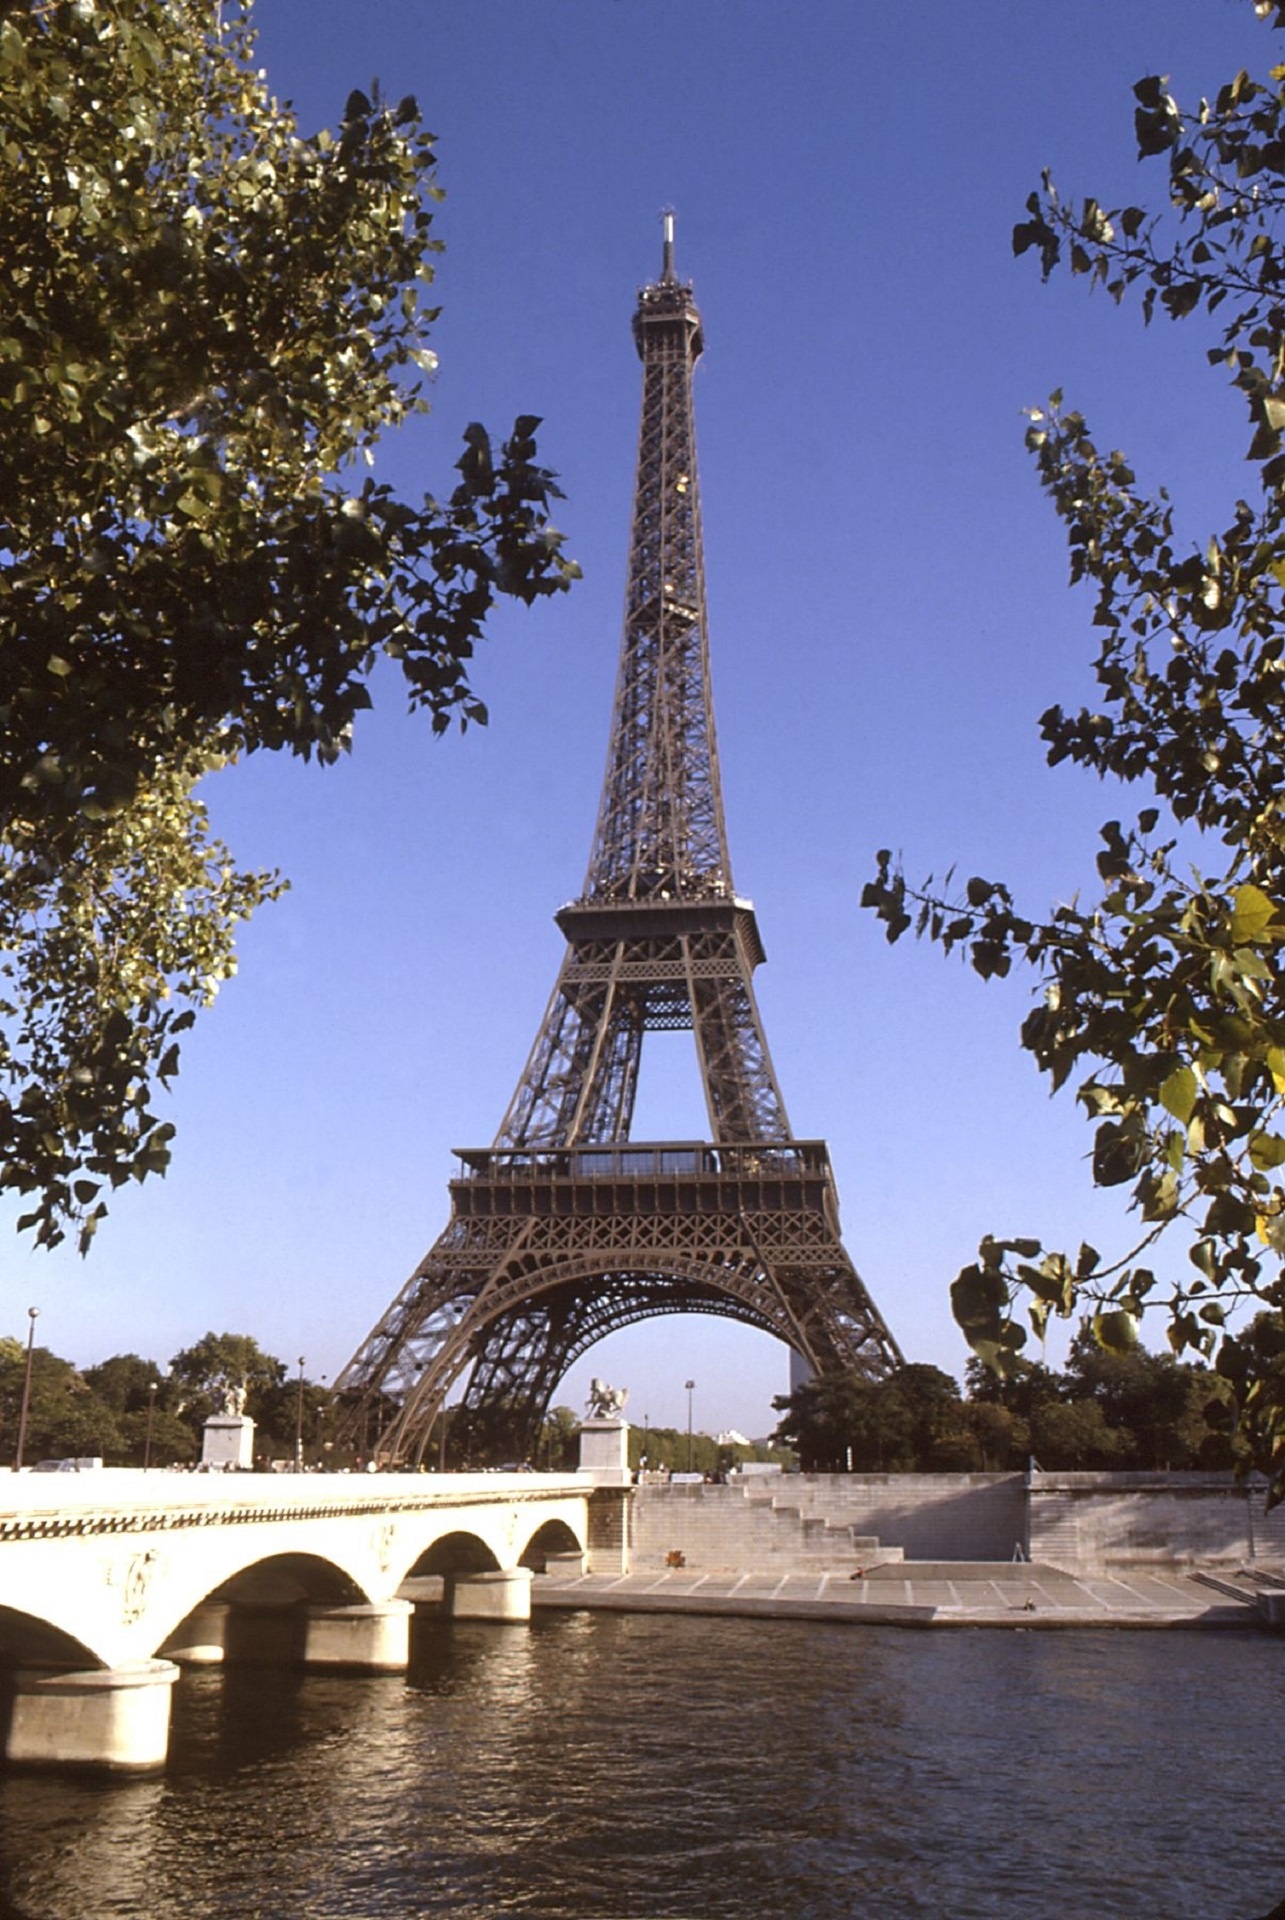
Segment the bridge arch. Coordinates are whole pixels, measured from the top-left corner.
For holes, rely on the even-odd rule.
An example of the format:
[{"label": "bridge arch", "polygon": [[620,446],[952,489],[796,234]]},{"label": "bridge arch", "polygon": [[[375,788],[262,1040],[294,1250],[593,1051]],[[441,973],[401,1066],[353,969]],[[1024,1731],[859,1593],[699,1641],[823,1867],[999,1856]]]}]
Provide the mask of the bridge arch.
[{"label": "bridge arch", "polygon": [[558,1517],[542,1523],[530,1536],[519,1558],[518,1565],[539,1573],[546,1571],[549,1556],[580,1554],[584,1553],[584,1544],[565,1521]]},{"label": "bridge arch", "polygon": [[253,1605],[332,1604],[337,1605],[362,1603],[371,1597],[349,1573],[331,1560],[315,1553],[288,1551],[265,1555],[249,1562],[210,1590],[202,1599]]},{"label": "bridge arch", "polygon": [[407,1577],[465,1574],[498,1571],[502,1563],[494,1551],[477,1533],[464,1530],[453,1530],[439,1536],[422,1551],[407,1571]]},{"label": "bridge arch", "polygon": [[11,1607],[0,1606],[0,1671],[26,1665],[37,1667],[97,1668],[104,1665],[98,1654],[81,1639],[49,1620]]}]

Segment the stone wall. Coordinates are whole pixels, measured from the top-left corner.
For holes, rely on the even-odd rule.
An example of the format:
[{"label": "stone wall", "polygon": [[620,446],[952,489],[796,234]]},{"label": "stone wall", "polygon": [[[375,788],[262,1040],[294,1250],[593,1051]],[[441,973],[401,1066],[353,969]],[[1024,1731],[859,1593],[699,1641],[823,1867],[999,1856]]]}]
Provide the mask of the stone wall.
[{"label": "stone wall", "polygon": [[630,1542],[634,1512],[633,1499],[627,1488],[596,1488],[588,1498],[587,1560],[588,1571],[599,1573],[627,1572],[630,1562]]},{"label": "stone wall", "polygon": [[1052,1565],[1068,1566],[1162,1563],[1240,1564],[1259,1559],[1279,1563],[1285,1559],[1285,1504],[1266,1515],[1262,1483],[1246,1488],[1225,1474],[1178,1473],[1035,1473],[1030,1476],[1030,1557]]},{"label": "stone wall", "polygon": [[633,1571],[662,1566],[677,1552],[692,1569],[753,1571],[844,1570],[872,1562],[871,1540],[902,1551],[907,1558],[1012,1560],[1019,1546],[1025,1551],[1026,1497],[1021,1475],[794,1475],[742,1485],[647,1486],[635,1492],[630,1559]]},{"label": "stone wall", "polygon": [[633,1571],[664,1567],[677,1554],[691,1570],[765,1572],[840,1570],[870,1565],[891,1549],[919,1561],[1010,1561],[1019,1556],[1069,1569],[1126,1564],[1285,1562],[1285,1505],[1266,1516],[1261,1482],[1251,1493],[1227,1475],[1201,1474],[1034,1474],[789,1475],[726,1485],[648,1486],[633,1491],[628,1563]]}]

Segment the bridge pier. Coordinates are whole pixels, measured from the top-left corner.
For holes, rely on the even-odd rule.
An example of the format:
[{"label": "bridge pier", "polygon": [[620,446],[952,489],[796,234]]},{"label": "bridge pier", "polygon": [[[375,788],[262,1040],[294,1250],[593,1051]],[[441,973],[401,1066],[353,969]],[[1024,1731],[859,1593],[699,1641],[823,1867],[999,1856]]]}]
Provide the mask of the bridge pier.
[{"label": "bridge pier", "polygon": [[162,1769],[167,1755],[172,1690],[179,1668],[166,1659],[150,1659],[113,1669],[63,1672],[18,1669],[11,1678],[3,1756],[12,1764],[43,1767],[82,1767],[117,1772],[144,1772]]},{"label": "bridge pier", "polygon": [[509,1570],[493,1570],[470,1573],[458,1573],[448,1580],[447,1592],[449,1611],[454,1618],[519,1623],[530,1621],[532,1571],[528,1568],[519,1567]]},{"label": "bridge pier", "polygon": [[207,1601],[198,1606],[181,1625],[163,1644],[160,1650],[161,1657],[185,1665],[213,1665],[223,1663],[226,1653],[230,1604],[224,1601]]},{"label": "bridge pier", "polygon": [[409,1663],[409,1637],[414,1608],[409,1601],[394,1599],[384,1603],[340,1606],[310,1605],[307,1609],[302,1663],[309,1669],[343,1669],[381,1672],[404,1671]]},{"label": "bridge pier", "polygon": [[385,1603],[296,1605],[208,1601],[199,1606],[163,1645],[162,1656],[183,1665],[264,1665],[379,1672],[402,1671],[409,1665],[409,1637],[414,1608],[408,1601],[395,1599]]}]

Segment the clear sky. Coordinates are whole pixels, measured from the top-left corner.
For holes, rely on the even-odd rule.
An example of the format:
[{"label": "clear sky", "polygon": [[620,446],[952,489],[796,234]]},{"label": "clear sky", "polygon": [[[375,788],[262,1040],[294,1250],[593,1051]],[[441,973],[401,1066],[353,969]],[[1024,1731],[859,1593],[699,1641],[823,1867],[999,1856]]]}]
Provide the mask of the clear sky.
[{"label": "clear sky", "polygon": [[[519,411],[543,415],[542,452],[568,493],[559,516],[586,577],[568,598],[498,618],[475,675],[493,723],[442,743],[406,717],[391,676],[346,765],[328,772],[263,759],[210,784],[212,813],[243,864],[280,866],[294,886],[245,933],[240,974],[190,1040],[168,1112],[179,1132],[169,1178],[120,1195],[88,1261],[5,1246],[7,1327],[21,1338],[36,1304],[42,1341],[83,1364],[129,1349],[164,1361],[209,1329],[245,1331],[314,1378],[333,1377],[445,1223],[452,1148],[491,1140],[535,1034],[563,947],[552,911],[580,891],[602,773],[619,636],[640,385],[629,325],[636,287],[659,269],[659,209],[678,209],[678,271],[693,280],[707,333],[696,393],[715,690],[734,876],[756,905],[769,956],[756,984],[795,1132],[830,1142],[849,1250],[909,1357],[963,1369],[946,1289],[985,1231],[1123,1246],[1127,1219],[1089,1186],[1087,1127],[1065,1095],[1054,1103],[1016,1040],[1031,983],[987,987],[931,949],[889,948],[857,900],[879,846],[902,849],[912,878],[950,866],[1009,880],[1035,912],[1091,882],[1097,825],[1137,802],[1043,761],[1036,718],[1048,704],[1092,698],[1090,598],[1067,589],[1063,535],[1023,453],[1023,411],[1061,384],[1105,442],[1128,448],[1144,485],[1169,484],[1193,539],[1219,524],[1241,481],[1242,408],[1205,364],[1203,323],[1153,326],[1011,256],[1010,231],[1046,163],[1066,189],[1117,205],[1162,191],[1161,168],[1134,161],[1131,83],[1162,71],[1186,101],[1281,55],[1244,0],[429,0],[259,0],[261,61],[308,131],[337,120],[352,86],[415,93],[440,141],[440,368],[432,417],[384,445],[379,472],[406,493],[447,489],[462,427],[476,417],[500,434]],[[577,1367],[557,1397],[579,1408],[591,1371],[631,1388],[630,1415],[679,1424],[694,1377],[696,1425],[766,1432],[788,1371],[783,1349],[727,1322],[668,1318],[615,1337]],[[637,1137],[705,1133],[689,1036],[650,1036]]]}]

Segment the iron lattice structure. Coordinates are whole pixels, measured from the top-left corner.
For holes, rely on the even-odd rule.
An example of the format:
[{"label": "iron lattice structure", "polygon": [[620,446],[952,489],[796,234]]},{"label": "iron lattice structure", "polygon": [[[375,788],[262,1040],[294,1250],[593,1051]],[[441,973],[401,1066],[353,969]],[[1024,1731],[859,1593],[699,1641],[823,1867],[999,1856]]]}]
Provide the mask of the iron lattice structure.
[{"label": "iron lattice structure", "polygon": [[[690,286],[674,275],[672,215],[666,217],[662,277],[641,290],[632,328],[643,368],[643,399],[624,631],[607,768],[583,894],[556,915],[567,949],[536,1041],[492,1147],[460,1151],[449,1224],[339,1378],[349,1434],[389,1458],[422,1460],[450,1391],[467,1371],[462,1423],[474,1452],[530,1453],[559,1379],[585,1350],[608,1333],[645,1318],[674,1312],[720,1314],[778,1336],[816,1373],[851,1365],[880,1376],[901,1356],[841,1242],[837,1197],[824,1143],[794,1140],[756,1006],[751,974],[764,957],[753,908],[734,891],[723,811],[710,680],[692,385],[704,334]],[[705,1142],[633,1143],[630,1133],[644,1035],[667,1028],[692,1030],[711,1131]]]}]

